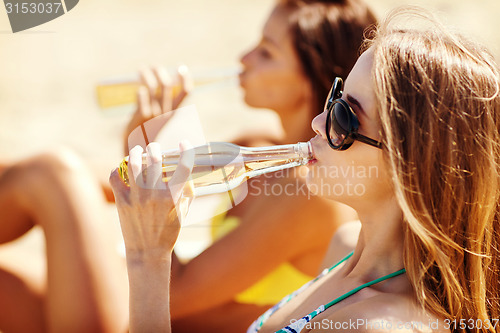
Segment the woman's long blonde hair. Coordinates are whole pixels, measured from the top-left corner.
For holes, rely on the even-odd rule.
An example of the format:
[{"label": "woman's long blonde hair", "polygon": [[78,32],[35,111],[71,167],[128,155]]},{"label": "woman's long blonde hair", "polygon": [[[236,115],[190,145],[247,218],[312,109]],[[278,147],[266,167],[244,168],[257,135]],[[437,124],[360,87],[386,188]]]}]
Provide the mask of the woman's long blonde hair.
[{"label": "woman's long blonde hair", "polygon": [[[405,217],[405,266],[419,303],[428,311],[442,318],[456,320],[456,326],[452,325],[452,332],[500,332],[500,323],[493,321],[500,319],[500,215],[500,135],[500,78],[498,68],[487,51],[459,36],[449,32],[428,14],[414,8],[406,8],[393,13],[379,29],[376,36],[370,43],[374,50],[373,76],[387,160],[392,176],[396,194]],[[418,29],[404,29],[394,23],[400,18],[407,18],[408,12],[423,19],[430,27]],[[460,318],[468,324],[461,330]]]}]

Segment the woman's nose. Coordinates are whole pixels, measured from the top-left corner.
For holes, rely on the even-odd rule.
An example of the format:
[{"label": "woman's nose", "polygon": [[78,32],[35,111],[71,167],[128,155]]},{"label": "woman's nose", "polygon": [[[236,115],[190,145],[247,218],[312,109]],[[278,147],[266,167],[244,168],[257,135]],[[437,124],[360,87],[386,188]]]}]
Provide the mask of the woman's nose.
[{"label": "woman's nose", "polygon": [[240,57],[240,63],[245,67],[249,67],[251,64],[255,59],[254,55],[256,51],[256,49],[255,47],[248,51]]},{"label": "woman's nose", "polygon": [[243,66],[247,67],[249,64],[252,51],[248,51],[240,57],[240,62]]},{"label": "woman's nose", "polygon": [[326,119],[328,112],[325,110],[320,114],[315,117],[312,121],[311,126],[314,132],[320,136],[321,136],[326,139]]}]

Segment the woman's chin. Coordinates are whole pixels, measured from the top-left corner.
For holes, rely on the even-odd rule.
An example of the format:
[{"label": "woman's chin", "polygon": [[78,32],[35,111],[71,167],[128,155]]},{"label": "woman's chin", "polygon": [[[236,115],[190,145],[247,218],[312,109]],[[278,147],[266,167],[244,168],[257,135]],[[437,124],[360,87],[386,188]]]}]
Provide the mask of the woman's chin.
[{"label": "woman's chin", "polygon": [[249,106],[253,108],[265,108],[267,107],[260,104],[262,103],[258,103],[255,98],[253,98],[247,94],[245,94],[244,98],[244,102]]},{"label": "woman's chin", "polygon": [[324,199],[336,201],[344,203],[344,199],[346,199],[345,194],[339,192],[339,184],[331,184],[327,182],[324,178],[320,178],[314,177],[314,173],[310,170],[306,178],[306,185],[310,196],[315,196],[320,197]]},{"label": "woman's chin", "polygon": [[257,97],[258,95],[250,93],[245,89],[243,89],[243,100],[245,104],[253,108],[270,108],[270,107],[269,103],[264,103],[261,99]]}]

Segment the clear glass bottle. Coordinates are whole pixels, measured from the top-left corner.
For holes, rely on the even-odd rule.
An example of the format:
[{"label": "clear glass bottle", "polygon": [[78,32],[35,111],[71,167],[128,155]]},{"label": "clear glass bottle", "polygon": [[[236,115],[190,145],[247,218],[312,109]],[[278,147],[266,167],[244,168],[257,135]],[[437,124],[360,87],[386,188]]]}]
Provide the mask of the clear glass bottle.
[{"label": "clear glass bottle", "polygon": [[[100,108],[104,109],[107,108],[136,103],[137,91],[141,85],[139,76],[135,75],[131,76],[104,80],[98,83],[96,87],[97,99]],[[201,87],[236,79],[240,71],[237,67],[231,67],[227,68],[218,68],[199,70],[189,75],[193,88],[196,89]],[[179,82],[174,82],[172,89],[173,98],[181,92],[181,86]],[[189,71],[185,65],[178,67],[178,71],[187,76]]]},{"label": "clear glass bottle", "polygon": [[[261,147],[241,147],[232,143],[216,142],[193,148],[195,152],[195,161],[191,177],[194,187],[196,196],[226,192],[235,188],[248,179],[264,174],[307,164],[312,158],[310,142],[302,142],[295,144]],[[170,180],[179,159],[179,150],[174,150],[162,152],[162,180],[166,182]],[[128,156],[120,164],[119,170],[120,175],[126,184],[129,184],[128,167]],[[146,155],[143,155],[143,165],[146,166]]]}]

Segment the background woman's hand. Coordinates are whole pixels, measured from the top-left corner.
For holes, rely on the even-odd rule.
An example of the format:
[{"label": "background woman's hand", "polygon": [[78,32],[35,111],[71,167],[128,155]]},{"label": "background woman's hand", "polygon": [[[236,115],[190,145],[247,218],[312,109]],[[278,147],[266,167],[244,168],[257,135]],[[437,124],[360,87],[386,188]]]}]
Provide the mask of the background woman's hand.
[{"label": "background woman's hand", "polygon": [[[177,75],[174,81],[164,67],[146,68],[140,71],[141,85],[137,94],[137,107],[126,128],[124,142],[125,154],[127,154],[129,149],[129,144],[128,139],[132,131],[149,120],[173,110],[177,109],[180,104],[192,88],[192,81],[186,66],[180,66],[177,71]],[[164,117],[160,119],[160,123],[148,128],[148,137],[149,141],[154,141],[159,131],[169,119],[169,117]]]},{"label": "background woman's hand", "polygon": [[181,155],[177,169],[168,183],[162,182],[161,151],[159,143],[152,143],[147,146],[147,164],[143,167],[142,158],[143,149],[139,146],[134,147],[130,152],[128,166],[130,187],[121,180],[117,169],[111,174],[110,181],[115,197],[127,254],[127,259],[137,260],[161,258],[165,256],[170,256],[179,232],[181,220],[187,213],[187,205],[191,200],[193,194],[192,189],[188,181],[194,162],[194,152],[186,142],[180,145]]}]

